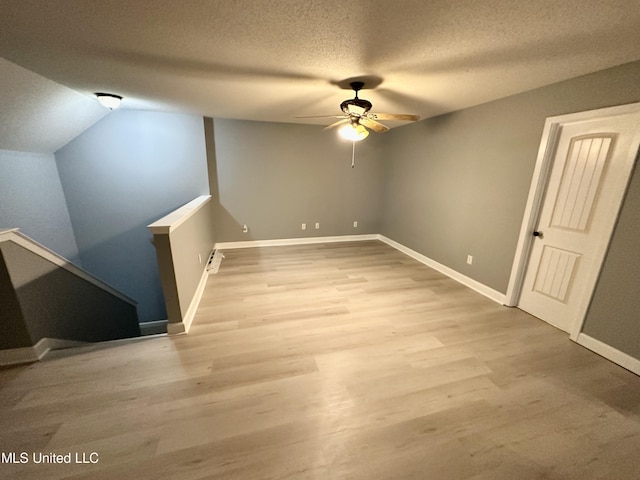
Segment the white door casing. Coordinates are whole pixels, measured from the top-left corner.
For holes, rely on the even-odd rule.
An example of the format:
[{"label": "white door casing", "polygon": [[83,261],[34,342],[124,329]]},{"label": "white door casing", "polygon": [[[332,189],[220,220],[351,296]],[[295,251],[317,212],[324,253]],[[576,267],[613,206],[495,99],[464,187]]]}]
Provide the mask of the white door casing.
[{"label": "white door casing", "polygon": [[[571,334],[573,339],[579,334],[605,255],[637,154],[640,141],[640,104],[547,119],[517,251],[507,296],[507,304],[514,305]],[[532,237],[534,231],[540,231],[542,236]]]}]

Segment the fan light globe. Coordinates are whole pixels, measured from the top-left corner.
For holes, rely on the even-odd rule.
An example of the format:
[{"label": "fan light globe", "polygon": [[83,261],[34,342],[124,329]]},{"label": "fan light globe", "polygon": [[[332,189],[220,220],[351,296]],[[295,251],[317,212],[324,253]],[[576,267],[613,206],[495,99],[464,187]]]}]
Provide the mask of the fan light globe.
[{"label": "fan light globe", "polygon": [[100,104],[109,109],[113,110],[119,107],[122,99],[122,97],[118,95],[105,93],[95,93],[96,96]]},{"label": "fan light globe", "polygon": [[360,124],[349,124],[342,127],[338,132],[342,138],[355,142],[356,141],[360,141],[367,137],[369,134],[368,130]]}]

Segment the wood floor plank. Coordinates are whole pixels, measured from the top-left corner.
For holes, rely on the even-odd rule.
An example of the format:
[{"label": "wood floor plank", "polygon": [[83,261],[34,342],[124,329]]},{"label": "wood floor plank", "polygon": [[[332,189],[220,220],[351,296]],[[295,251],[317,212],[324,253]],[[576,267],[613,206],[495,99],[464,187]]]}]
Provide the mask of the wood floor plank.
[{"label": "wood floor plank", "polygon": [[218,273],[209,277],[190,334],[102,344],[55,352],[38,364],[0,369],[0,452],[99,453],[98,464],[0,464],[0,478],[105,479],[426,479],[450,480],[525,479],[636,479],[640,446],[640,378],[571,342],[565,334],[517,309],[503,307],[380,242],[368,241],[227,250]]}]

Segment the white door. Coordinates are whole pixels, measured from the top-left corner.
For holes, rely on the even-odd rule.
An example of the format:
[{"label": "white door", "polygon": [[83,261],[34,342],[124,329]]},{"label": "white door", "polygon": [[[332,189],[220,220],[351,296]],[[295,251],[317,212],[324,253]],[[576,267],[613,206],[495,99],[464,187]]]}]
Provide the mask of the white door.
[{"label": "white door", "polygon": [[572,333],[581,326],[592,295],[638,151],[640,140],[640,114],[633,113],[606,118],[563,124],[557,137],[554,158],[525,274],[518,307],[564,331]]}]

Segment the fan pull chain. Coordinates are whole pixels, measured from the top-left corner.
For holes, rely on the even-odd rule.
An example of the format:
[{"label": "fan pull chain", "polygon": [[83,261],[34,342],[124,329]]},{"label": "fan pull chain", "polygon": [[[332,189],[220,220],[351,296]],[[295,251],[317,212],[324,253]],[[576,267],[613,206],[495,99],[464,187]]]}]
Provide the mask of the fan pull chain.
[{"label": "fan pull chain", "polygon": [[354,140],[352,143],[352,157],[351,168],[354,168],[355,164],[355,147],[356,143]]}]

